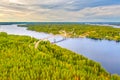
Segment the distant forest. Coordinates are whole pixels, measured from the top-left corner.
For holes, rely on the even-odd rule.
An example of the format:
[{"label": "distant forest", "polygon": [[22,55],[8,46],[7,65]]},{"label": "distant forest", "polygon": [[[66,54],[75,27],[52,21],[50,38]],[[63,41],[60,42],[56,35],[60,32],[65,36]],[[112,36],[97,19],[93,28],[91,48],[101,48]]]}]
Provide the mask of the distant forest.
[{"label": "distant forest", "polygon": [[74,37],[78,38],[81,37],[85,37],[98,40],[104,40],[102,39],[110,40],[114,40],[118,42],[120,41],[120,28],[115,28],[108,26],[91,25],[79,24],[35,24],[33,25],[18,25],[20,26],[24,26],[28,27],[28,30],[33,30],[39,32],[51,33],[55,35],[58,34],[64,34],[63,31],[66,32],[66,37]]}]

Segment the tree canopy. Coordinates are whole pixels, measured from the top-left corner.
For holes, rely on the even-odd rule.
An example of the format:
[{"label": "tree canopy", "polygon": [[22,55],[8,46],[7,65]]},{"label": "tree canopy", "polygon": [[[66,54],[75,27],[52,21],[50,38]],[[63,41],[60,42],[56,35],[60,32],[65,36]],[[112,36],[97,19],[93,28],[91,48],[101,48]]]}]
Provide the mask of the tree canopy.
[{"label": "tree canopy", "polygon": [[35,49],[34,45],[38,40],[27,36],[9,35],[8,35],[2,31],[0,34],[0,80],[120,80],[120,77],[116,74],[112,75],[105,70],[100,64],[85,57],[81,55],[75,53],[64,48],[62,48],[54,44],[52,44],[48,41],[41,41],[37,49]]}]

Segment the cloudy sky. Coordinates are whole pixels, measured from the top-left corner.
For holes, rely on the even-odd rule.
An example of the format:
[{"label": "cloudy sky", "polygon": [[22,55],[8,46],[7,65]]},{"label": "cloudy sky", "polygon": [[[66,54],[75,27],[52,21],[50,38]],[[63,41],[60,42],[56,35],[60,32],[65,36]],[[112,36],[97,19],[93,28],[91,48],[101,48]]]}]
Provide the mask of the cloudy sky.
[{"label": "cloudy sky", "polygon": [[66,21],[69,22],[69,21],[72,22],[95,22],[93,21],[100,22],[111,22],[109,21],[115,22],[119,22],[120,20],[120,0],[0,0],[0,22],[6,22],[11,21],[9,22],[16,21],[30,21],[51,22],[55,21],[60,22]]}]

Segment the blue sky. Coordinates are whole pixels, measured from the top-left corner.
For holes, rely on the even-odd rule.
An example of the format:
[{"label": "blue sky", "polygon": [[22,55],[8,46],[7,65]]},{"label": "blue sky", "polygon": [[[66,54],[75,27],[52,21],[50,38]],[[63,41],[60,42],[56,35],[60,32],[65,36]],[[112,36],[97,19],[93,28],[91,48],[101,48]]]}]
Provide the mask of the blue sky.
[{"label": "blue sky", "polygon": [[31,21],[50,22],[54,21],[59,22],[65,22],[63,21],[70,22],[120,22],[120,0],[0,0],[0,20],[1,22],[14,21]]}]

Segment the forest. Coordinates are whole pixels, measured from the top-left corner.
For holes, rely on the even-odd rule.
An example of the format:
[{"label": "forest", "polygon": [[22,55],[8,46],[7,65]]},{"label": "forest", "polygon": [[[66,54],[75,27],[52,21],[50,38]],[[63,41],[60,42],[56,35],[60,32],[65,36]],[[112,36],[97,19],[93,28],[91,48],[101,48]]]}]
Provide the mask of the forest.
[{"label": "forest", "polygon": [[77,38],[81,37],[85,37],[97,40],[102,40],[104,39],[109,40],[113,40],[119,42],[120,40],[120,28],[115,28],[108,26],[93,25],[77,24],[39,24],[35,25],[18,25],[20,26],[24,26],[28,27],[28,30],[33,30],[39,32],[51,33],[55,35],[58,34],[63,35],[65,31],[66,33],[66,37],[73,37]]},{"label": "forest", "polygon": [[[116,74],[111,74],[104,69],[99,63],[89,59],[81,55],[60,47],[55,44],[53,44],[48,41],[42,41],[40,42],[38,47],[36,48],[35,49],[35,44],[38,40],[34,38],[26,36],[10,35],[6,34],[8,33],[0,32],[0,80],[120,80],[120,76]],[[70,29],[71,31],[71,28]]]}]

